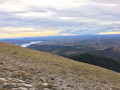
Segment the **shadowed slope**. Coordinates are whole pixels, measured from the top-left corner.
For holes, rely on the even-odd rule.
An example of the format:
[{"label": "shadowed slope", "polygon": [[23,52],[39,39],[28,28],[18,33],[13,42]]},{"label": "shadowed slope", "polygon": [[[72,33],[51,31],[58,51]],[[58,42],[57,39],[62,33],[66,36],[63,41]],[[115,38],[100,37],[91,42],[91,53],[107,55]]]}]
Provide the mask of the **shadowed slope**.
[{"label": "shadowed slope", "polygon": [[76,60],[82,62],[94,65],[109,69],[117,72],[120,72],[120,63],[117,61],[116,60],[105,57],[97,56],[89,54],[85,53],[87,54],[72,55],[67,57],[68,58]]}]

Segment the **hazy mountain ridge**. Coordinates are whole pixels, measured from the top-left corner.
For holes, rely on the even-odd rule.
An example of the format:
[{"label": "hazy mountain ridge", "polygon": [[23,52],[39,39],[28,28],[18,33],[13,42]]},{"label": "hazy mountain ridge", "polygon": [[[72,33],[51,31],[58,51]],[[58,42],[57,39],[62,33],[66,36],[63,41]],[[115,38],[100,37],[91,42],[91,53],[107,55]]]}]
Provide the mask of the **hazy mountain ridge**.
[{"label": "hazy mountain ridge", "polygon": [[22,88],[30,90],[44,90],[48,89],[53,90],[85,90],[108,89],[118,90],[120,89],[119,84],[120,86],[120,74],[109,70],[94,66],[82,63],[75,61],[62,57],[59,56],[46,53],[28,49],[17,46],[4,43],[0,43],[0,88],[4,90],[5,89],[9,90],[13,89],[13,88],[18,90]]}]

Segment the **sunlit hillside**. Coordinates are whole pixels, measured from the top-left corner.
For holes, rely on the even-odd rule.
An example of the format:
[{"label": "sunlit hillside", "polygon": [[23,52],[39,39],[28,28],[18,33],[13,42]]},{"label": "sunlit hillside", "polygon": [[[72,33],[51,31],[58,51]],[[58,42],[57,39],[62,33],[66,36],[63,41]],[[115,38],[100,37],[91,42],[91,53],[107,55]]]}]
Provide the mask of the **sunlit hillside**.
[{"label": "sunlit hillside", "polygon": [[119,90],[120,88],[120,74],[116,72],[115,72],[102,68],[87,64],[75,61],[62,57],[55,55],[50,54],[29,49],[17,46],[4,43],[0,43],[0,90],[49,90],[47,89],[54,90],[102,90]]}]

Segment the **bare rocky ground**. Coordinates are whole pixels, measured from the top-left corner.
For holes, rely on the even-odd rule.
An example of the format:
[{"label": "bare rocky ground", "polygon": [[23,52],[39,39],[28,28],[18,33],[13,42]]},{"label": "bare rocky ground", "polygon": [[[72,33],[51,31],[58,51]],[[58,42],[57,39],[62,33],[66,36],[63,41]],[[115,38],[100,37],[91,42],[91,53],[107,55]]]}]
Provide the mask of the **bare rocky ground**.
[{"label": "bare rocky ground", "polygon": [[[20,60],[16,60],[13,58],[8,57],[10,58],[8,58],[1,55],[0,54],[1,59],[0,63],[1,67],[0,76],[0,90],[73,90],[75,89],[74,85],[69,84],[64,80],[63,79],[58,77],[59,76],[55,76],[43,71],[39,70],[40,69],[33,66],[31,68],[31,64],[22,62]],[[32,73],[29,73],[29,71],[31,72],[32,70]],[[44,70],[44,67],[43,68]]]},{"label": "bare rocky ground", "polygon": [[[0,63],[1,67],[0,72],[0,90],[120,90],[120,89],[110,88],[112,87],[112,83],[111,85],[106,82],[103,83],[103,84],[96,82],[97,80],[95,81],[88,80],[88,79],[81,76],[79,79],[77,76],[66,77],[68,76],[61,77],[60,75],[54,75],[47,72],[46,71],[44,67],[38,67],[29,63],[24,63],[24,60],[15,60],[15,58],[12,58],[8,56],[0,55]],[[95,83],[97,84],[92,84],[93,82]]]}]

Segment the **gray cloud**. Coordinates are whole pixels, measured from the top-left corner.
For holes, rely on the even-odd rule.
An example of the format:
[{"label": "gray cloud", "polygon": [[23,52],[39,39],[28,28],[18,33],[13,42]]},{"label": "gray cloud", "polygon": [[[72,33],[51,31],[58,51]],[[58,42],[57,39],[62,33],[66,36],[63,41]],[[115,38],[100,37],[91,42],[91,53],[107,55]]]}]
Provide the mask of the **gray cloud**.
[{"label": "gray cloud", "polygon": [[76,28],[71,28],[61,31],[60,34],[64,33],[65,34],[75,34],[79,35],[88,34],[96,34],[102,32],[119,32],[120,31],[119,27],[120,29],[120,25],[118,24],[105,25],[95,24],[85,23],[87,24],[81,25],[78,27],[76,25]]},{"label": "gray cloud", "polygon": [[[5,27],[29,27],[36,28],[35,31],[35,33],[38,29],[38,31],[42,29],[59,29],[61,30],[60,34],[96,34],[102,32],[115,32],[120,31],[120,1],[116,0],[86,0],[84,5],[79,5],[72,7],[57,8],[53,7],[46,6],[42,7],[36,6],[27,6],[27,9],[26,9],[22,11],[0,11],[0,28]],[[51,15],[47,17],[37,17],[37,13],[49,13],[50,11]],[[19,15],[17,14],[30,13],[28,12],[36,13],[36,16],[25,16]],[[9,0],[6,0],[3,2],[3,0],[0,0],[1,4],[2,3],[5,3]],[[0,33],[7,33],[7,31],[0,31]],[[68,18],[70,19],[61,19],[62,17]],[[81,1],[77,0],[74,2],[81,3],[79,2]],[[29,30],[27,30],[30,32],[33,32]],[[17,30],[16,32],[13,33],[17,33]],[[71,19],[74,18],[76,19]],[[13,31],[9,32],[10,33]]]}]

